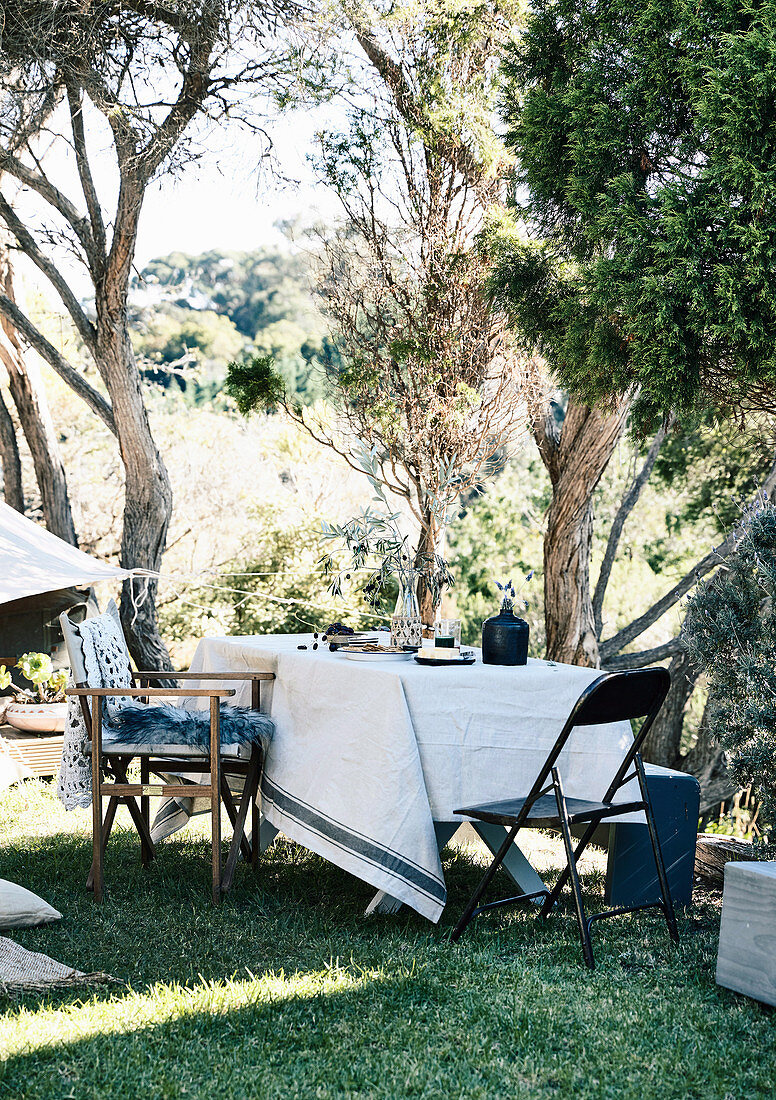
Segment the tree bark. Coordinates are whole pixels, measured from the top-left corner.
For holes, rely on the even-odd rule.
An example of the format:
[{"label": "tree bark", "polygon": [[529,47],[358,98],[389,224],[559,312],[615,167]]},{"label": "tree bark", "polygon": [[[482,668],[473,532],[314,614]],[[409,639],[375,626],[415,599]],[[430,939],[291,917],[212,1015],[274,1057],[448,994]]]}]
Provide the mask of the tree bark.
[{"label": "tree bark", "polygon": [[596,635],[600,642],[603,627],[603,606],[606,592],[625,523],[638,502],[642,491],[649,479],[669,426],[665,424],[660,427],[653,440],[643,465],[624,494],[613,521],[592,599],[596,631]]},{"label": "tree bark", "polygon": [[753,859],[753,848],[751,842],[744,841],[721,835],[704,835],[697,838],[694,875],[707,885],[721,887],[724,881],[724,868],[727,862]]},{"label": "tree bark", "polygon": [[[0,172],[7,172],[37,195],[70,229],[70,242],[87,267],[94,289],[96,324],[88,317],[61,270],[7,200],[0,193],[0,217],[22,251],[36,265],[59,296],[109,391],[111,407],[5,294],[0,293],[0,311],[116,434],[125,471],[125,507],[120,560],[124,567],[159,570],[173,503],[168,474],[152,437],[141,391],[140,378],[129,338],[127,298],[142,203],[148,184],[168,160],[191,121],[205,109],[205,102],[239,81],[251,81],[263,64],[252,58],[224,79],[219,70],[225,52],[232,48],[230,7],[210,2],[199,5],[158,5],[143,3],[115,15],[117,44],[107,43],[105,52],[80,49],[80,13],[73,25],[73,54],[53,73],[22,78],[10,94],[8,133],[0,154]],[[31,147],[65,90],[70,115],[73,156],[86,208],[85,215],[44,172]],[[150,579],[142,602],[133,601],[129,583],[123,588],[121,610],[132,656],[143,667],[169,668],[169,657],[158,635],[155,606],[156,580]],[[82,110],[87,99],[103,116],[112,134],[118,173],[118,195],[111,216],[106,218],[91,166]],[[141,43],[163,37],[159,66],[169,66],[171,97],[167,103],[159,82],[159,102],[147,103]],[[47,97],[28,121],[24,97],[41,94],[40,79]],[[117,82],[105,76],[115,62],[122,71]],[[63,13],[63,35],[70,34],[69,14]],[[28,60],[37,58],[38,43],[31,43]]]},{"label": "tree bark", "polygon": [[[439,553],[441,535],[434,515],[427,508],[423,513],[424,521],[420,532],[415,562],[417,567],[420,571]],[[430,624],[434,622],[437,609],[434,604],[433,594],[423,580],[419,578],[417,589],[418,602],[420,611],[421,623]],[[418,505],[422,507],[422,499]]]},{"label": "tree bark", "polygon": [[735,794],[736,788],[725,765],[723,751],[717,742],[710,736],[707,718],[712,700],[707,699],[695,744],[680,761],[680,769],[695,775],[701,786],[701,814],[707,814],[718,807],[720,803],[729,799]]},{"label": "tree bark", "polygon": [[5,502],[23,514],[25,509],[23,492],[21,464],[16,436],[16,429],[4,399],[0,393],[0,459],[2,463],[3,477],[3,492]]},{"label": "tree bark", "polygon": [[701,720],[695,745],[685,754],[680,750],[686,706],[696,687],[700,674],[693,666],[687,651],[683,648],[673,658],[670,665],[671,685],[665,702],[645,741],[642,752],[645,761],[686,772],[695,776],[701,785],[701,813],[706,813],[734,794],[735,788],[725,767],[722,748],[708,735],[707,715],[709,706],[708,700]]},{"label": "tree bark", "polygon": [[672,659],[669,668],[671,683],[667,697],[654,723],[645,740],[642,753],[646,761],[670,768],[678,768],[682,762],[681,745],[685,707],[695,688],[699,674],[694,668],[687,652],[683,647]]},{"label": "tree bark", "polygon": [[[26,363],[21,342],[14,326],[4,315],[0,314],[0,358],[7,371],[10,390],[31,455],[41,499],[44,518],[47,529],[71,545],[77,545],[77,541],[64,468],[56,432],[49,410],[40,376],[36,366]],[[0,289],[11,301],[15,301],[13,271],[7,245],[0,239]]]},{"label": "tree bark", "polygon": [[552,483],[552,496],[544,541],[544,580],[547,659],[592,667],[599,666],[598,642],[591,596],[589,572],[593,524],[592,497],[624,428],[630,402],[623,398],[612,413],[582,404],[570,397],[563,423],[559,431],[551,413],[534,425],[534,434]]},{"label": "tree bark", "polygon": [[[120,452],[125,471],[125,501],[120,558],[123,567],[159,572],[172,510],[172,492],[168,473],[153,438],[142,394],[140,378],[130,340],[126,295],[120,290],[97,297],[98,335],[97,361],[110,396],[114,411]],[[139,668],[171,670],[169,655],[159,635],[156,605],[158,582],[153,578],[125,580],[122,590],[120,613],[130,652]]]}]

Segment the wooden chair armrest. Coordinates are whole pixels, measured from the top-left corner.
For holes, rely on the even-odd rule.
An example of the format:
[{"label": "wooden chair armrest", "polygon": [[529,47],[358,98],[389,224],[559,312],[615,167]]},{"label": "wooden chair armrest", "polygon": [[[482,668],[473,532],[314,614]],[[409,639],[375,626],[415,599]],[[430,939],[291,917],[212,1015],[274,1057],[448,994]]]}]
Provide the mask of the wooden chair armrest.
[{"label": "wooden chair armrest", "polygon": [[75,687],[65,689],[65,694],[69,696],[90,697],[101,697],[118,696],[144,698],[151,697],[180,697],[201,696],[215,698],[227,698],[235,695],[235,689],[213,688],[188,689],[174,688],[131,688],[127,687],[117,688],[105,688]]},{"label": "wooden chair armrest", "polygon": [[270,672],[172,672],[159,670],[155,671],[141,670],[132,673],[133,679],[146,678],[161,678],[185,680],[219,680],[224,681],[235,680],[239,681],[252,680],[275,680],[275,674]]}]

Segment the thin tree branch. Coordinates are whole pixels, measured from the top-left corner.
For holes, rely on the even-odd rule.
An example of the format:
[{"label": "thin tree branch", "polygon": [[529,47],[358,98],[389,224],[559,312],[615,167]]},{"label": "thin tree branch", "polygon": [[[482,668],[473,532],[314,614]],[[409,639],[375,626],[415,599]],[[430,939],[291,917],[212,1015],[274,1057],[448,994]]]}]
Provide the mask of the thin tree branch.
[{"label": "thin tree branch", "polygon": [[150,21],[155,21],[163,23],[185,36],[190,29],[192,24],[190,16],[182,16],[181,13],[166,5],[145,0],[127,0],[126,7],[145,17]]},{"label": "thin tree branch", "polygon": [[[613,657],[645,631],[681,599],[698,580],[717,566],[723,563],[735,548],[739,537],[739,531],[736,529],[728,535],[721,545],[706,555],[667,593],[639,617],[612,637],[600,644],[600,655],[602,664],[609,666]],[[770,494],[776,486],[776,458],[772,464],[761,485],[761,491]]]},{"label": "thin tree branch", "polygon": [[11,299],[0,293],[0,311],[38,353],[92,410],[106,425],[112,433],[116,435],[116,427],[112,409],[109,403],[65,358],[42,334]]},{"label": "thin tree branch", "polygon": [[[418,98],[407,79],[400,63],[393,59],[379,43],[373,25],[377,18],[377,14],[357,2],[346,5],[345,12],[361,48],[389,90],[400,114],[408,125],[421,131],[429,129],[429,119],[424,105]],[[440,153],[450,164],[454,171],[458,171],[473,185],[482,184],[483,172],[466,143],[448,137],[440,129],[434,136],[434,142]],[[424,141],[424,146],[429,153],[428,143]]]},{"label": "thin tree branch", "polygon": [[639,668],[647,666],[674,656],[681,651],[683,647],[679,638],[674,638],[668,642],[648,650],[631,653],[620,654],[612,657],[602,663],[602,667],[609,671],[614,671],[631,668]]},{"label": "thin tree branch", "polygon": [[[351,469],[360,474],[364,475],[364,469],[352,457],[347,449],[339,446],[330,438],[323,434],[318,434],[306,419],[302,413],[298,412],[288,400],[284,399],[279,402],[291,420],[299,426],[316,442],[328,448],[342,458]],[[400,485],[397,478],[395,484],[383,475],[379,479],[382,484],[394,494],[408,499],[408,488]]]},{"label": "thin tree branch", "polygon": [[670,426],[670,422],[661,426],[654,438],[642,467],[623,496],[613,521],[592,600],[596,637],[600,640],[603,627],[602,613],[605,595],[625,523],[636,504],[651,474],[660,449]]},{"label": "thin tree branch", "polygon": [[106,256],[106,232],[101,207],[92,176],[88,155],[83,120],[83,97],[80,89],[68,84],[67,91],[76,160],[83,194],[86,203],[96,250],[99,254],[99,259],[104,263]]},{"label": "thin tree branch", "polygon": [[84,250],[87,260],[91,261],[94,250],[94,244],[88,220],[77,208],[46,176],[31,169],[11,153],[0,150],[0,170],[9,174],[34,191],[64,218],[74,231]]},{"label": "thin tree branch", "polygon": [[195,26],[194,32],[189,40],[191,48],[188,65],[184,74],[179,94],[171,109],[142,150],[139,149],[137,167],[140,178],[145,182],[150,178],[176,144],[185,129],[201,108],[211,89],[211,55],[218,38],[219,22],[218,9],[211,8],[207,17],[203,17]]},{"label": "thin tree branch", "polygon": [[45,276],[57,292],[82,338],[91,352],[95,354],[96,342],[96,333],[94,327],[85,314],[76,296],[55,264],[42,253],[36,241],[20,220],[4,196],[0,193],[0,216],[16,240],[21,250],[38,268]]}]

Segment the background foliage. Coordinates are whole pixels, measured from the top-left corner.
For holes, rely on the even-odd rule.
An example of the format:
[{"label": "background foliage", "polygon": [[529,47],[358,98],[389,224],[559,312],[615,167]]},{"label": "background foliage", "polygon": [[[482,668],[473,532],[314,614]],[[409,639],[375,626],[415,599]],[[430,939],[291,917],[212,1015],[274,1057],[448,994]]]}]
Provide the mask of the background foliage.
[{"label": "background foliage", "polygon": [[736,0],[621,0],[595,5],[576,0],[536,0],[522,38],[507,49],[505,108],[509,145],[517,159],[517,201],[523,230],[504,235],[504,256],[494,279],[522,332],[545,351],[567,384],[596,400],[640,384],[637,408],[643,422],[672,409],[685,413],[709,395],[721,408],[772,407],[776,370],[773,338],[776,309],[772,275],[776,253],[776,156],[773,104],[776,90],[776,7],[772,0],[741,3]]},{"label": "background foliage", "polygon": [[741,521],[737,554],[710,580],[699,585],[688,611],[682,636],[692,656],[707,672],[711,697],[710,722],[714,735],[727,751],[731,774],[739,788],[752,787],[756,797],[762,800],[762,823],[771,828],[776,824],[776,654],[776,507],[764,498],[745,513]]}]

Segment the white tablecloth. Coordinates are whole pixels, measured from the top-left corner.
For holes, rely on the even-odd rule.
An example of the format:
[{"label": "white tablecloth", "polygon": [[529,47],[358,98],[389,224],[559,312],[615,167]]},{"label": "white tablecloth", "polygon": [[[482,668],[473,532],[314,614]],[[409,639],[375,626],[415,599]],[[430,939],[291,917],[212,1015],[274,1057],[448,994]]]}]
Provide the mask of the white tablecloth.
[{"label": "white tablecloth", "polygon": [[[464,667],[425,667],[409,661],[369,663],[353,662],[340,653],[312,649],[310,635],[208,638],[199,643],[191,668],[195,671],[274,671],[277,678],[263,696],[277,728],[266,762],[262,784],[262,812],[281,832],[436,921],[445,905],[446,891],[432,822],[454,821],[457,807],[526,794],[580,692],[600,674],[595,670],[534,660],[519,668],[477,664]],[[604,794],[633,737],[628,722],[576,729],[559,763],[567,795],[594,798]],[[249,704],[247,683],[230,703]]]}]

